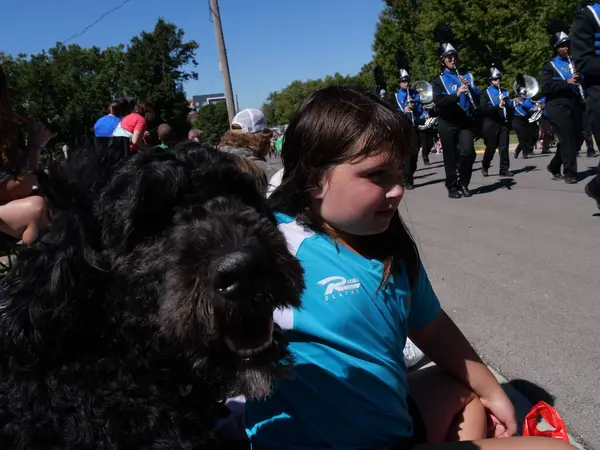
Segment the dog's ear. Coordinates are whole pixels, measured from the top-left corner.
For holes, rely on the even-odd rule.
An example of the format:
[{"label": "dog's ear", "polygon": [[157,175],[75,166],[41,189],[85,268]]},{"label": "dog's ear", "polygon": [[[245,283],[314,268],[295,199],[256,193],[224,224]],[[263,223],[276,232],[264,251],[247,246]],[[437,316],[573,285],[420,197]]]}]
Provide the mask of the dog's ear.
[{"label": "dog's ear", "polygon": [[259,192],[252,177],[241,172],[230,156],[215,149],[196,144],[185,144],[170,150],[155,149],[138,154],[124,165],[112,178],[102,195],[98,216],[103,218],[102,230],[103,246],[114,250],[119,254],[128,253],[137,245],[159,234],[172,223],[175,214],[181,206],[201,205],[210,199],[221,196],[234,196],[263,214],[271,216],[264,198]]},{"label": "dog's ear", "polygon": [[186,169],[171,152],[160,149],[155,149],[141,153],[132,158],[114,175],[102,194],[98,207],[97,215],[102,218],[102,241],[105,248],[114,250],[118,253],[130,252],[137,244],[159,233],[171,223],[173,214],[172,208],[181,199]]},{"label": "dog's ear", "polygon": [[256,182],[251,175],[242,171],[231,154],[208,147],[187,144],[183,146],[177,155],[185,166],[191,168],[190,179],[191,187],[188,192],[201,193],[206,200],[220,196],[227,196],[234,197],[265,215],[271,218],[271,211],[268,207],[263,193],[258,190]]}]

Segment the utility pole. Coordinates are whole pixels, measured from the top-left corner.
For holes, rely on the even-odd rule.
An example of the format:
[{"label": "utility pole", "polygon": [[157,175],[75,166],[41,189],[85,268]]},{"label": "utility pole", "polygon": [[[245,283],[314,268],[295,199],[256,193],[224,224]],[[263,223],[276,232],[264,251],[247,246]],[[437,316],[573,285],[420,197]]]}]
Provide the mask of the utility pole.
[{"label": "utility pole", "polygon": [[213,20],[219,54],[219,63],[223,78],[224,88],[228,113],[229,121],[231,123],[235,114],[235,109],[233,93],[226,50],[219,10],[218,0],[210,0],[210,10]]}]

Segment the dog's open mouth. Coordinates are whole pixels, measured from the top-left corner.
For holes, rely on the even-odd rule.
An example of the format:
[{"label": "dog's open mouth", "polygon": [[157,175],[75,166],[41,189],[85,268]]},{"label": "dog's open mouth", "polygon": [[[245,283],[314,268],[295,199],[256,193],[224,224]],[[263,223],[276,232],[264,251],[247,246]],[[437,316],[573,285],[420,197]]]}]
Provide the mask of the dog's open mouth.
[{"label": "dog's open mouth", "polygon": [[225,335],[225,342],[228,348],[234,353],[243,358],[250,358],[257,355],[271,347],[273,340],[274,323],[272,316],[254,316],[246,317],[242,320],[233,322],[228,324],[227,331]]}]

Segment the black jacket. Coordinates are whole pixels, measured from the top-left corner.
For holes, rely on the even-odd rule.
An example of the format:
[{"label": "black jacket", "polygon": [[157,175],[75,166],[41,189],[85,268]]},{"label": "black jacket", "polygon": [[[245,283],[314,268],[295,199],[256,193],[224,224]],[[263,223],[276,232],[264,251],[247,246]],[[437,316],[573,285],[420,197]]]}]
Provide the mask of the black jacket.
[{"label": "black jacket", "polygon": [[595,54],[595,33],[600,32],[600,28],[592,13],[586,6],[577,11],[574,18],[571,36],[571,48],[573,61],[577,72],[583,75],[584,86],[592,86],[600,84],[600,56]]},{"label": "black jacket", "polygon": [[546,107],[550,108],[555,105],[562,105],[570,107],[570,108],[581,107],[581,100],[579,94],[572,86],[568,84],[566,80],[558,79],[558,75],[556,71],[553,67],[550,61],[547,61],[543,66],[540,78],[541,89],[546,99]]},{"label": "black jacket", "polygon": [[505,101],[507,117],[506,121],[500,110],[501,109],[499,105],[490,105],[488,101],[490,100],[488,99],[487,88],[481,91],[480,100],[480,107],[481,113],[485,119],[491,120],[500,124],[505,124],[510,123],[511,119],[511,114],[508,96]]},{"label": "black jacket", "polygon": [[468,116],[459,104],[459,97],[455,95],[443,95],[442,93],[445,89],[439,75],[431,82],[433,90],[433,101],[435,105],[435,108],[440,119],[456,124],[461,124],[470,123],[474,120],[472,116]]}]

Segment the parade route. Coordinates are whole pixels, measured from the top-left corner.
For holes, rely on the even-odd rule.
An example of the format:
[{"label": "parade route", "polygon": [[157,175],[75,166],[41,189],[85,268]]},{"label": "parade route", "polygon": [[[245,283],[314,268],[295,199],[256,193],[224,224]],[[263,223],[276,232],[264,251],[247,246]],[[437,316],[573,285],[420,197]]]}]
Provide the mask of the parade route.
[{"label": "parade route", "polygon": [[[496,154],[488,179],[481,176],[481,154],[477,157],[471,187],[474,197],[454,200],[447,198],[441,156],[431,156],[432,166],[424,167],[421,160],[415,176],[416,189],[406,194],[401,210],[419,245],[433,284],[446,311],[459,325],[487,362],[534,402],[541,399],[552,401],[567,423],[572,434],[582,437],[587,448],[600,449],[600,346],[600,212],[593,201],[583,193],[584,181],[572,186],[551,178],[546,169],[551,155],[537,155],[532,158],[515,160],[511,152],[511,170],[516,173],[512,180],[497,178],[498,158]],[[578,157],[579,172],[591,174],[599,160]]]},{"label": "parade route", "polygon": [[[433,284],[444,308],[458,324],[488,364],[507,379],[534,404],[541,399],[554,404],[567,423],[570,432],[584,443],[586,449],[600,449],[600,325],[600,209],[583,193],[584,181],[572,186],[551,178],[545,169],[552,155],[536,155],[528,160],[514,159],[511,151],[511,170],[516,173],[513,179],[498,179],[498,155],[492,163],[488,179],[481,176],[481,154],[477,157],[471,186],[473,198],[449,199],[444,184],[443,162],[440,155],[431,155],[432,166],[424,166],[419,160],[419,169],[415,174],[416,190],[407,192],[400,212],[414,233]],[[578,157],[579,171],[591,175],[599,160]],[[280,161],[274,158],[270,165],[280,167]]]}]

